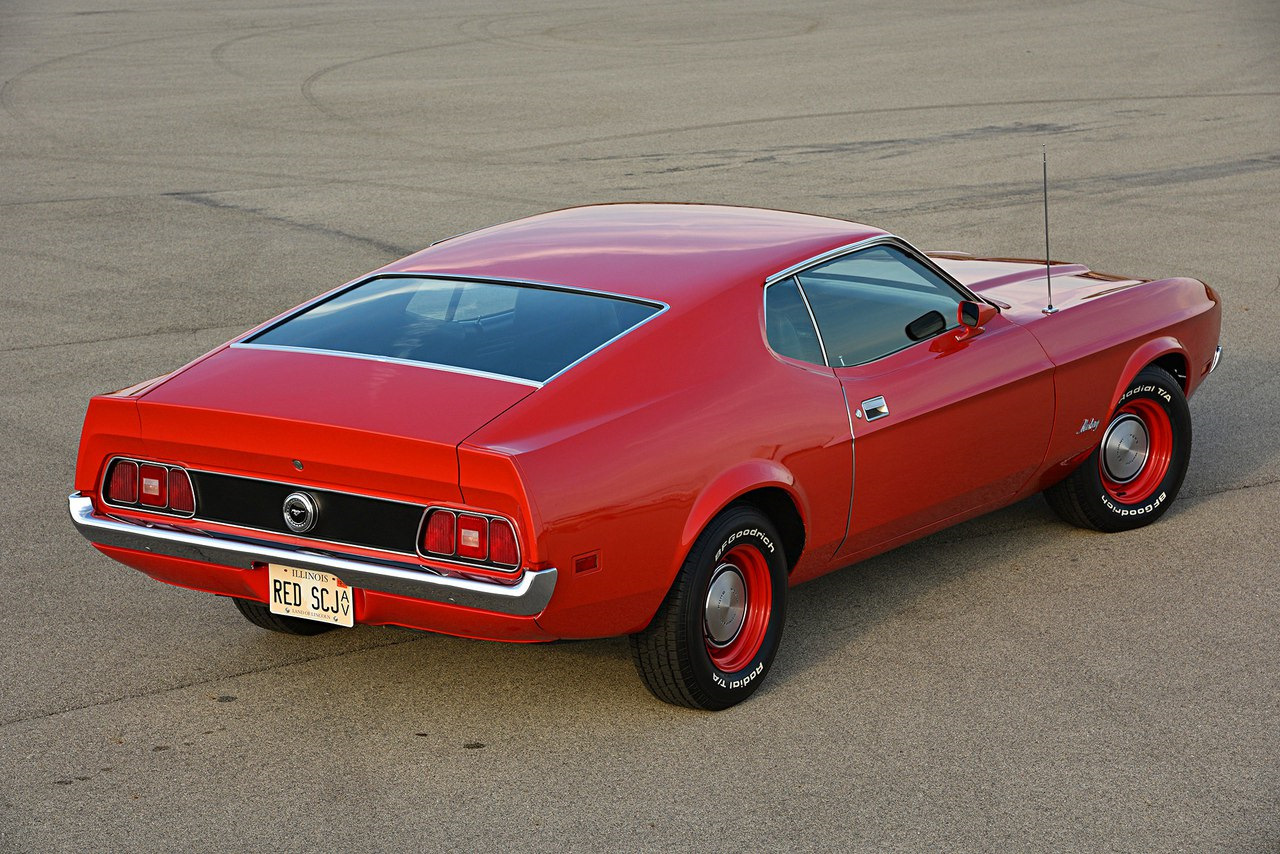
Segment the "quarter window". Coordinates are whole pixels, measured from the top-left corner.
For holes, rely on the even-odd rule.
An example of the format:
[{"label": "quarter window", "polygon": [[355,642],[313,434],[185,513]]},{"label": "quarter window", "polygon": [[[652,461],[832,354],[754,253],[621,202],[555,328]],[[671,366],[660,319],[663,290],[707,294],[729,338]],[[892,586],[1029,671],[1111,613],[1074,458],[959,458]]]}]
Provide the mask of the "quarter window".
[{"label": "quarter window", "polygon": [[820,365],[825,364],[820,344],[810,315],[794,279],[787,279],[767,287],[765,300],[766,334],[769,345],[777,354]]},{"label": "quarter window", "polygon": [[882,245],[862,250],[803,271],[797,276],[818,324],[829,365],[836,367],[864,364],[958,325],[957,306],[964,296],[927,266],[896,247]]}]

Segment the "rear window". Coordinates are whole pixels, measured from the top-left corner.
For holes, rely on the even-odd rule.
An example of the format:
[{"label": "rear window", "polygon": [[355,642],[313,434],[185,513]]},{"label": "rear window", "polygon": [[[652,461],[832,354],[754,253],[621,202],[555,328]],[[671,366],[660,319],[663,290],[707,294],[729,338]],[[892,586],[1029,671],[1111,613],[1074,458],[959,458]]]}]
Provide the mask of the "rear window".
[{"label": "rear window", "polygon": [[542,382],[662,310],[656,305],[617,297],[525,285],[409,277],[385,277],[368,280],[287,319],[246,341],[255,345],[297,348],[396,359]]}]

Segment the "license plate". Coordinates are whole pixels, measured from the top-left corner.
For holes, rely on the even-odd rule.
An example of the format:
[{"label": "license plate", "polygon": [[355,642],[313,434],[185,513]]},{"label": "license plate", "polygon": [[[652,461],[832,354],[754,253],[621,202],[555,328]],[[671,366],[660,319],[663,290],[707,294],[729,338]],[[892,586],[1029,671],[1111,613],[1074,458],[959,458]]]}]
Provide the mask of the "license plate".
[{"label": "license plate", "polygon": [[354,609],[352,599],[352,589],[334,575],[318,571],[274,564],[269,564],[269,606],[271,613],[333,624],[348,627],[353,627]]}]

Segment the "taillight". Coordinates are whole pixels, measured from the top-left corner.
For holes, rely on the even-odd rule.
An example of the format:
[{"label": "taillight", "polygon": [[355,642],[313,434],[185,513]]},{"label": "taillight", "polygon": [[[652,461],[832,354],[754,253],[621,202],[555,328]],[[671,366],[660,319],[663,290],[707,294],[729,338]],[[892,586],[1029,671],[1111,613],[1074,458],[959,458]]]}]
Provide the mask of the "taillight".
[{"label": "taillight", "polygon": [[120,503],[136,503],[138,499],[138,477],[139,467],[136,462],[125,460],[116,461],[112,469],[108,483],[107,496],[109,500]]},{"label": "taillight", "polygon": [[195,509],[194,491],[188,474],[184,469],[170,468],[168,474],[168,492],[169,508],[175,512],[193,514]]},{"label": "taillight", "polygon": [[432,512],[428,518],[424,535],[424,547],[427,552],[442,555],[453,555],[455,550],[455,515],[448,511],[437,510]]},{"label": "taillight", "polygon": [[492,565],[506,569],[518,567],[520,563],[519,549],[513,524],[503,518],[473,513],[459,512],[442,508],[432,508],[427,511],[421,534],[421,551],[424,556],[435,556],[480,564]]},{"label": "taillight", "polygon": [[102,497],[108,504],[137,507],[187,516],[194,515],[196,502],[192,481],[187,471],[181,467],[121,458],[112,461],[107,471]]},{"label": "taillight", "polygon": [[142,464],[140,468],[139,478],[140,482],[140,503],[145,506],[159,508],[167,508],[168,500],[168,471],[166,467],[152,464]]},{"label": "taillight", "polygon": [[459,557],[477,560],[485,560],[488,556],[488,520],[483,517],[467,514],[459,514],[457,525],[457,553]]},{"label": "taillight", "polygon": [[489,533],[489,540],[490,560],[495,563],[510,566],[518,565],[518,553],[514,531],[508,521],[500,519],[495,519],[490,522]]}]

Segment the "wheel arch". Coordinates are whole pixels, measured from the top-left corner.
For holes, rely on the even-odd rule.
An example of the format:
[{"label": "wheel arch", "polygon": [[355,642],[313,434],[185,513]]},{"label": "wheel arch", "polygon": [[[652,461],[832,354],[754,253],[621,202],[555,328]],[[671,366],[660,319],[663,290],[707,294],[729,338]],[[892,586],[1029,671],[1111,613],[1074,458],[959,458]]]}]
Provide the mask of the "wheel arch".
[{"label": "wheel arch", "polygon": [[788,572],[794,568],[804,548],[806,533],[806,506],[791,473],[776,461],[756,460],[730,470],[711,483],[696,499],[682,533],[678,566],[682,563],[700,534],[716,516],[732,504],[738,503],[750,505],[767,517],[777,528],[784,547]]},{"label": "wheel arch", "polygon": [[1188,390],[1188,381],[1190,360],[1186,349],[1178,339],[1170,336],[1163,336],[1145,342],[1130,355],[1120,376],[1111,398],[1111,409],[1118,405],[1120,398],[1142,370],[1150,366],[1159,367],[1171,374],[1179,384],[1185,394]]}]

